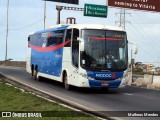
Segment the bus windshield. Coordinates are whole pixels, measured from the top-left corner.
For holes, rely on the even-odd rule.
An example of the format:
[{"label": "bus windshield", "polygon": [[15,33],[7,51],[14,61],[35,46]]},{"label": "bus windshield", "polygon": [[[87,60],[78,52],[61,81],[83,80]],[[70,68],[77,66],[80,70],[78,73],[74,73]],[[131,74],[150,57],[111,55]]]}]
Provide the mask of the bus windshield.
[{"label": "bus windshield", "polygon": [[128,61],[127,40],[126,33],[122,31],[101,30],[100,30],[82,30],[82,37],[84,40],[84,50],[85,51],[81,52],[81,67],[87,70],[106,71],[122,71],[126,69],[127,69]]}]

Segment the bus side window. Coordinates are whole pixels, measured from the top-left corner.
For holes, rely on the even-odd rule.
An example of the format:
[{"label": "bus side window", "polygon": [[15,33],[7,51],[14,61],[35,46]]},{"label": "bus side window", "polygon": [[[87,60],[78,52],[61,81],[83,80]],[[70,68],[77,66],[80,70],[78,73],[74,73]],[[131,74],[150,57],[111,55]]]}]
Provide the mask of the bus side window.
[{"label": "bus side window", "polygon": [[30,35],[28,38],[28,49],[30,46],[29,47],[30,42]]},{"label": "bus side window", "polygon": [[79,59],[79,40],[78,42],[77,37],[79,37],[79,30],[77,29],[73,29],[73,33],[72,46],[72,59],[73,65],[77,67],[78,69]]},{"label": "bus side window", "polygon": [[56,37],[51,37],[47,39],[47,45],[45,46],[54,46],[56,43]]},{"label": "bus side window", "polygon": [[31,35],[29,40],[28,43],[33,45],[36,46],[36,44],[35,35]]},{"label": "bus side window", "polygon": [[60,30],[58,31],[54,31],[50,32],[50,35],[47,39],[47,45],[45,46],[52,46],[62,44],[64,35],[64,30]]},{"label": "bus side window", "polygon": [[42,46],[43,42],[43,39],[41,38],[41,34],[38,34],[34,37],[36,37],[36,46]]},{"label": "bus side window", "polygon": [[[65,41],[66,42],[70,40],[71,40],[71,34],[72,30],[71,29],[67,29]],[[64,46],[66,47],[71,47],[71,42],[69,42],[69,43]]]},{"label": "bus side window", "polygon": [[79,36],[79,30],[77,29],[73,29],[73,40],[77,40],[77,39]]},{"label": "bus side window", "polygon": [[28,42],[30,42],[30,35],[28,38]]}]

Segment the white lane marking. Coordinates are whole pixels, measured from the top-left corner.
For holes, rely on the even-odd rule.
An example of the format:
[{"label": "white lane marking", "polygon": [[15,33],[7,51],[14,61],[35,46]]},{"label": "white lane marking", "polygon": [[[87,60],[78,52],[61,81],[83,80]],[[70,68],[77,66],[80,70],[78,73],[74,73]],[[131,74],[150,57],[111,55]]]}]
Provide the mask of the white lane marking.
[{"label": "white lane marking", "polygon": [[126,93],[122,93],[126,95],[132,96],[134,94]]},{"label": "white lane marking", "polygon": [[21,67],[10,66],[0,65],[0,68],[13,69],[19,70],[23,70],[24,69],[25,71],[25,68]]}]

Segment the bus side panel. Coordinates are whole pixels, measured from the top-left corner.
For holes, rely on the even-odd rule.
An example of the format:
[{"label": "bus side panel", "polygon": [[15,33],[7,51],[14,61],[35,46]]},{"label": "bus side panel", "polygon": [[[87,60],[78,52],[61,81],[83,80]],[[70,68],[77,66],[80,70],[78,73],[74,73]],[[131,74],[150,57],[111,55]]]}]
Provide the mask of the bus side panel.
[{"label": "bus side panel", "polygon": [[72,74],[72,70],[73,72],[71,61],[71,57],[72,59],[71,54],[71,48],[69,47],[64,47],[63,52],[63,57],[62,68],[62,72],[65,71],[66,71],[68,77],[68,81],[70,85],[72,82],[72,76],[71,78]]},{"label": "bus side panel", "polygon": [[45,73],[46,74],[55,76],[60,77],[62,69],[62,62],[63,48],[53,51],[49,52],[39,52],[33,49],[32,50],[31,64],[35,65],[34,66],[35,68],[37,64],[38,67],[38,71],[41,73]]},{"label": "bus side panel", "polygon": [[26,71],[30,73],[31,73],[31,48],[28,48],[27,51],[26,66]]},{"label": "bus side panel", "polygon": [[63,56],[63,62],[61,63],[63,63],[62,67],[63,65],[62,69],[64,69],[61,71],[66,71],[67,73],[68,79],[68,83],[71,85],[76,86],[80,86],[79,82],[79,78],[78,69],[77,68],[73,66],[72,61],[71,48],[69,47],[64,47]]}]

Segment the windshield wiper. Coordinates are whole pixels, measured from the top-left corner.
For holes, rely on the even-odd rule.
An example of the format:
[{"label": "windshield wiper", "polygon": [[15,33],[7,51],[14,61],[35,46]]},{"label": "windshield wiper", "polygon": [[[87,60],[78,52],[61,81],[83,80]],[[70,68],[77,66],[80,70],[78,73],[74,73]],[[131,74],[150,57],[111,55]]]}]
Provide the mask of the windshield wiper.
[{"label": "windshield wiper", "polygon": [[101,67],[92,66],[91,68],[94,70],[98,70],[104,72],[112,72],[109,70],[105,69]]},{"label": "windshield wiper", "polygon": [[109,70],[100,70],[103,72],[112,72]]}]

